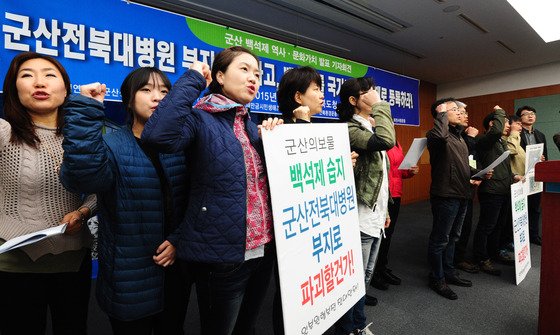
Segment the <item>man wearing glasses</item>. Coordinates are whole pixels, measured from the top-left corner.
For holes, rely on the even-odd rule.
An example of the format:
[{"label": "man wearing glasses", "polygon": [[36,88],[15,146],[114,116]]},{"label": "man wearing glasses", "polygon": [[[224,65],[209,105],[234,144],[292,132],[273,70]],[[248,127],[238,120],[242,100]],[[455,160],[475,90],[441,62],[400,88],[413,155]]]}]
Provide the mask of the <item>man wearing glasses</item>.
[{"label": "man wearing glasses", "polygon": [[[469,273],[477,273],[479,270],[478,266],[468,259],[467,252],[468,243],[472,230],[473,208],[473,199],[477,186],[482,182],[479,180],[470,180],[470,185],[471,183],[469,198],[467,201],[467,207],[465,217],[463,221],[462,227],[459,239],[455,245],[454,263],[456,268]],[[463,128],[461,135],[467,145],[469,153],[469,160],[471,166],[475,167],[476,162],[474,160],[476,156],[476,139],[475,139],[479,132],[476,128],[469,126],[468,117],[468,113],[466,109],[467,105],[460,101],[455,101],[459,108],[460,118],[460,124]]]},{"label": "man wearing glasses", "polygon": [[[544,134],[538,130],[534,128],[534,124],[536,121],[536,109],[530,106],[523,106],[516,111],[516,115],[520,117],[522,122],[521,143],[522,148],[526,151],[526,146],[534,144],[544,143],[543,157],[541,157],[541,161],[548,160],[546,138]],[[541,237],[539,233],[539,223],[541,208],[540,210],[541,193],[538,193],[528,196],[529,233],[530,237],[530,243],[541,245]]]},{"label": "man wearing glasses", "polygon": [[[473,238],[473,248],[475,260],[479,262],[479,269],[491,275],[499,276],[502,271],[494,267],[491,257],[504,261],[499,255],[501,233],[507,223],[511,207],[510,187],[512,183],[521,180],[521,176],[512,174],[509,155],[505,160],[493,168],[493,174],[492,179],[483,181],[478,189],[478,198],[480,206],[480,212],[478,224]],[[504,110],[496,105],[493,111],[484,118],[483,125],[486,130],[484,134],[477,137],[476,149],[477,155],[477,164],[479,168],[485,168],[508,150],[506,141],[502,137],[508,133],[510,127]]]},{"label": "man wearing glasses", "polygon": [[429,287],[440,295],[453,301],[458,298],[455,292],[448,287],[449,284],[468,287],[473,285],[470,281],[459,277],[453,266],[455,243],[458,240],[470,196],[470,182],[471,170],[468,159],[468,148],[462,137],[461,116],[457,105],[453,98],[447,98],[435,102],[430,109],[434,120],[434,126],[427,134],[427,146],[430,154],[431,176],[430,199],[433,217],[433,225],[428,244],[428,258],[431,269],[429,280]]}]

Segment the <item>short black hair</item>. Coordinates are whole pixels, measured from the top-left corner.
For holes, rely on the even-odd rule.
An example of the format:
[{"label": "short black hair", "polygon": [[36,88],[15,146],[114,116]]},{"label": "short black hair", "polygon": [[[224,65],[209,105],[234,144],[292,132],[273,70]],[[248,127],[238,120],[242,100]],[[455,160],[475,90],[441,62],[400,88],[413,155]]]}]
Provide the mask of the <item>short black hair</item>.
[{"label": "short black hair", "polygon": [[488,130],[490,125],[489,125],[492,120],[496,119],[496,112],[494,111],[485,116],[485,117],[483,120],[483,125],[486,131],[487,130]]},{"label": "short black hair", "polygon": [[295,101],[296,92],[305,93],[311,84],[311,83],[315,83],[320,87],[322,87],[322,82],[320,74],[313,68],[309,66],[303,66],[305,67],[292,68],[284,73],[280,81],[277,92],[277,100],[279,109],[281,112],[284,119],[288,119],[292,118],[294,110],[301,105]]},{"label": "short black hair", "polygon": [[509,123],[510,125],[514,122],[521,122],[521,117],[520,117],[515,114],[511,114],[513,115],[508,116]]},{"label": "short black hair", "polygon": [[438,114],[437,109],[438,106],[444,103],[449,102],[455,102],[456,100],[456,99],[452,97],[450,97],[446,98],[440,99],[434,102],[431,106],[431,113],[434,119],[437,115]]},{"label": "short black hair", "polygon": [[342,122],[346,122],[350,120],[353,116],[355,112],[354,111],[355,106],[350,103],[349,98],[354,97],[357,101],[362,93],[366,92],[375,87],[374,83],[373,78],[369,77],[362,77],[358,78],[351,78],[345,81],[341,86],[340,93],[339,92],[340,101],[337,106],[336,111],[339,116],[339,118]]},{"label": "short black hair", "polygon": [[127,113],[127,124],[132,125],[134,118],[134,101],[136,93],[149,82],[152,77],[159,76],[162,82],[167,89],[171,89],[171,83],[167,76],[160,70],[154,67],[141,67],[130,72],[121,84],[121,93],[123,105]]},{"label": "short black hair", "polygon": [[516,115],[520,117],[521,117],[521,115],[522,111],[526,110],[531,111],[536,114],[536,109],[530,106],[523,106],[519,108],[518,108],[516,112]]}]

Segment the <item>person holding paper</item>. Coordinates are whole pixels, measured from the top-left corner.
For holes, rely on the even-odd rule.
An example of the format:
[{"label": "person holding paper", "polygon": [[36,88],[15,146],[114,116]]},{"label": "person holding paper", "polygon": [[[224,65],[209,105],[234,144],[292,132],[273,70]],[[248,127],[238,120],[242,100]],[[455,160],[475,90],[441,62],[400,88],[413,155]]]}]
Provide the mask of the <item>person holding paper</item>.
[{"label": "person holding paper", "polygon": [[[543,154],[540,161],[544,161],[548,159],[546,136],[537,129],[533,128],[537,118],[537,114],[536,109],[530,106],[522,106],[516,111],[516,115],[521,118],[522,126],[523,128],[521,132],[521,146],[525,151],[527,145],[543,143],[544,147]],[[539,225],[541,209],[540,205],[541,199],[541,193],[537,193],[528,196],[529,229],[530,243],[538,245],[542,244]]]},{"label": "person holding paper", "polygon": [[431,176],[430,199],[433,217],[433,224],[428,243],[428,259],[431,270],[429,277],[429,287],[438,294],[450,300],[455,300],[459,297],[447,284],[468,287],[472,286],[472,281],[461,278],[455,270],[453,263],[455,244],[459,237],[470,196],[470,176],[474,169],[469,166],[468,155],[468,148],[462,137],[461,116],[458,106],[453,98],[444,98],[432,104],[431,111],[434,121],[434,126],[427,134],[427,146],[430,154]]},{"label": "person holding paper", "polygon": [[525,151],[521,145],[521,139],[522,125],[521,118],[514,114],[509,117],[510,128],[508,134],[503,136],[506,141],[508,149],[511,153],[510,158],[510,162],[512,173],[523,176],[525,173],[525,165],[526,155]]},{"label": "person holding paper", "polygon": [[[389,227],[391,221],[388,212],[388,204],[390,200],[389,185],[389,161],[385,152],[394,146],[396,140],[393,121],[389,104],[381,100],[371,78],[349,78],[341,87],[340,94],[340,102],[337,107],[337,112],[342,122],[347,122],[351,149],[356,151],[360,155],[354,169],[358,207],[359,220],[365,276],[364,280],[367,288],[372,276],[382,236],[385,228]],[[364,296],[335,324],[335,333],[344,335],[359,331],[370,331],[364,330],[366,326],[365,303]]]},{"label": "person holding paper", "polygon": [[[262,129],[270,130],[284,121],[275,118],[265,119],[259,127],[251,121],[246,107],[255,97],[259,89],[261,72],[258,57],[246,48],[235,46],[223,50],[215,56],[211,71],[206,63],[194,62],[175,84],[147,122],[142,135],[142,140],[157,147],[163,152],[183,152],[191,163],[189,171],[191,184],[188,205],[177,236],[177,258],[192,263],[197,277],[197,293],[202,321],[202,334],[253,334],[271,278],[275,256],[272,215],[262,144],[259,134]],[[196,102],[199,96],[209,86],[205,96]]]},{"label": "person holding paper", "polygon": [[63,156],[62,143],[62,132],[64,111],[62,106],[71,92],[70,80],[64,67],[54,58],[33,52],[22,52],[12,60],[4,80],[3,90],[5,119],[0,119],[0,200],[0,244],[15,237],[67,223],[65,234],[54,236],[32,244],[0,254],[0,295],[5,306],[0,314],[0,331],[3,335],[16,334],[45,334],[47,309],[51,311],[53,334],[86,334],[91,280],[91,249],[92,237],[86,223],[96,205],[95,196],[82,197],[79,193],[67,191],[59,181],[59,171]]},{"label": "person holding paper", "polygon": [[[403,184],[403,179],[413,178],[419,171],[419,166],[413,166],[407,170],[399,170],[398,168],[404,159],[404,155],[400,144],[397,140],[395,146],[386,152],[390,162],[389,179],[389,187],[392,200],[388,205],[389,215],[391,219],[391,225],[385,231],[385,236],[381,241],[378,258],[371,281],[371,286],[382,289],[386,288],[387,284],[397,285],[401,285],[401,279],[393,273],[391,269],[387,267],[388,263],[388,258],[390,245],[397,221],[400,208]],[[372,300],[366,297],[366,305]]]},{"label": "person holding paper", "polygon": [[[285,124],[304,124],[312,122],[311,117],[322,112],[324,101],[324,95],[321,89],[322,85],[321,75],[313,68],[309,66],[303,66],[290,69],[283,74],[278,86],[277,95],[278,106]],[[282,309],[279,282],[278,268],[275,272],[277,286],[273,302],[273,326],[275,335],[279,335],[284,334]],[[358,156],[357,152],[351,151],[351,159],[354,167]]]},{"label": "person holding paper", "polygon": [[188,174],[185,156],[181,154],[163,155],[139,140],[145,123],[171,88],[171,83],[164,73],[154,67],[142,67],[129,73],[123,82],[120,89],[128,120],[127,125],[115,132],[105,135],[101,134],[105,117],[103,102],[106,92],[105,84],[96,83],[80,86],[81,95],[71,95],[66,105],[63,148],[66,154],[61,169],[61,180],[67,189],[78,192],[96,193],[99,203],[99,236],[98,243],[99,265],[96,294],[98,303],[103,311],[108,315],[114,334],[183,334],[183,326],[191,288],[195,278],[184,263],[175,262],[176,246],[175,232],[183,216],[187,201]]},{"label": "person holding paper", "polygon": [[[511,170],[510,159],[509,156],[493,169],[492,179],[483,180],[478,189],[478,197],[480,205],[480,215],[473,242],[474,256],[481,270],[489,274],[499,276],[502,270],[495,268],[491,258],[508,262],[508,260],[501,258],[499,253],[501,232],[508,219],[511,208],[510,187],[513,182],[521,180],[522,176],[514,175]],[[483,125],[486,133],[477,137],[477,165],[481,169],[486,167],[508,150],[506,141],[502,139],[503,135],[508,133],[509,127],[504,110],[496,105],[493,111],[484,118]]]},{"label": "person holding paper", "polygon": [[[277,96],[278,106],[285,124],[300,124],[311,123],[311,117],[322,112],[324,101],[324,95],[321,90],[322,84],[321,76],[314,68],[307,66],[290,69],[283,74],[278,87]],[[359,154],[354,151],[351,151],[351,159],[354,167]]]},{"label": "person holding paper", "polygon": [[[503,134],[502,140],[507,142],[507,147],[510,153],[510,164],[513,175],[525,176],[525,152],[520,143],[520,133],[522,128],[521,119],[514,114],[505,119],[510,122],[509,132]],[[506,223],[502,227],[500,238],[499,249],[497,259],[501,262],[509,265],[514,264],[515,258],[513,254],[514,249],[513,242],[512,218],[510,210]]]}]

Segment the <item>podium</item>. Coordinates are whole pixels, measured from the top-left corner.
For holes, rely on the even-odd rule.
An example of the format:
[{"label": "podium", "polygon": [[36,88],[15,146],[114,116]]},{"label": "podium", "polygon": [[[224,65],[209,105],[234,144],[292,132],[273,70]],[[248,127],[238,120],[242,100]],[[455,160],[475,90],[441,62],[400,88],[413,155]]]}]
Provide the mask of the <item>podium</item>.
[{"label": "podium", "polygon": [[540,291],[538,335],[545,335],[560,334],[560,244],[557,242],[560,241],[560,161],[547,161],[539,163],[535,166],[535,180],[544,182],[544,188],[541,200],[542,216],[542,239],[541,262]]}]

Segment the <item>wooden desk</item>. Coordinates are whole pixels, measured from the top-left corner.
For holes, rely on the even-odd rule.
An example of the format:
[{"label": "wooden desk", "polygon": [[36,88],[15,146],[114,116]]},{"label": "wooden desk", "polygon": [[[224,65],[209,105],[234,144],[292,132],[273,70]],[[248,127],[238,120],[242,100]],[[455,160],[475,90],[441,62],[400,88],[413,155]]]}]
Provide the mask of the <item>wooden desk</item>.
[{"label": "wooden desk", "polygon": [[560,161],[548,161],[546,162],[538,163],[535,168],[535,180],[546,182],[545,183],[541,201],[542,215],[542,239],[541,262],[539,315],[538,333],[541,335],[555,335],[560,334]]}]

